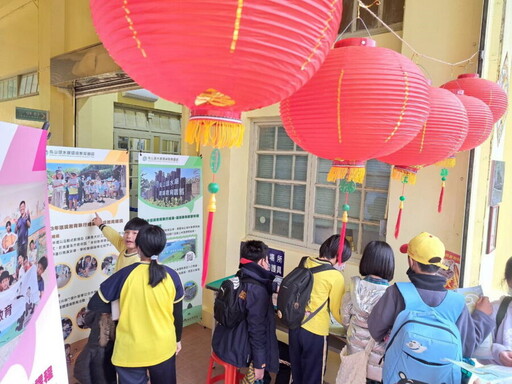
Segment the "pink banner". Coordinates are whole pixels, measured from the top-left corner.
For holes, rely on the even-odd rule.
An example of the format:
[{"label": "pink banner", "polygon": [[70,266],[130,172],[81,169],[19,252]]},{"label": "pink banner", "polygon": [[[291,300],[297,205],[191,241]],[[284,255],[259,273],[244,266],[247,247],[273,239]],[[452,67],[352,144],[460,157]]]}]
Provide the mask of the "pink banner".
[{"label": "pink banner", "polygon": [[49,223],[46,163],[45,155],[46,147],[46,131],[0,122],[2,137],[0,141],[0,222],[0,237],[1,241],[0,262],[0,383],[62,383],[67,381],[67,376],[61,326]]}]

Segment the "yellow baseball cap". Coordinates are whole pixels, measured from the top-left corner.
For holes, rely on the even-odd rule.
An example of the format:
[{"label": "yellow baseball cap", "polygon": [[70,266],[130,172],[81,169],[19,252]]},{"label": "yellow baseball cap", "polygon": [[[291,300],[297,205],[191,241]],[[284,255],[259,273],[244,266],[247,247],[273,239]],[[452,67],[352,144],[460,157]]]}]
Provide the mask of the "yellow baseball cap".
[{"label": "yellow baseball cap", "polygon": [[414,260],[420,263],[428,265],[434,265],[446,270],[449,268],[446,265],[442,263],[445,253],[445,246],[439,238],[426,232],[423,232],[418,235],[409,241],[409,243],[401,246],[399,250],[403,253],[406,253]]}]

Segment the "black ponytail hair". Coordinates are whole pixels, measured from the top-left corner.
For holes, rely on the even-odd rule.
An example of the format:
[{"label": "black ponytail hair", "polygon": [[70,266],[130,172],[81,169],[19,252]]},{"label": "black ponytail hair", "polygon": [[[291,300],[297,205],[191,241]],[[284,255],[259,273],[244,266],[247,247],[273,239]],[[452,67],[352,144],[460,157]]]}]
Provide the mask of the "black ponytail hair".
[{"label": "black ponytail hair", "polygon": [[[157,226],[148,224],[139,229],[135,242],[143,256],[149,258],[152,256],[158,256],[164,249],[167,241],[165,233],[163,229]],[[159,261],[151,259],[149,267],[149,286],[154,287],[167,277],[167,273],[164,267],[157,262]]]},{"label": "black ponytail hair", "polygon": [[512,282],[512,257],[510,257],[507,261],[506,263],[504,275],[505,280],[507,283]]}]

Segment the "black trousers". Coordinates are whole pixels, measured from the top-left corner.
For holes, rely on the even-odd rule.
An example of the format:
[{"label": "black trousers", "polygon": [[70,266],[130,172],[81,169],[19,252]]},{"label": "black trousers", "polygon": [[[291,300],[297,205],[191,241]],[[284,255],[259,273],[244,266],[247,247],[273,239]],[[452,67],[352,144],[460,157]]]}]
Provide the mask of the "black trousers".
[{"label": "black trousers", "polygon": [[122,367],[116,366],[116,370],[118,375],[119,384],[147,384],[147,373],[149,370],[149,373],[151,384],[176,384],[176,355],[173,355],[171,358],[157,365],[146,367]]},{"label": "black trousers", "polygon": [[314,334],[302,328],[289,330],[289,347],[291,368],[292,374],[293,384],[322,384],[327,356],[327,336],[322,336]]}]

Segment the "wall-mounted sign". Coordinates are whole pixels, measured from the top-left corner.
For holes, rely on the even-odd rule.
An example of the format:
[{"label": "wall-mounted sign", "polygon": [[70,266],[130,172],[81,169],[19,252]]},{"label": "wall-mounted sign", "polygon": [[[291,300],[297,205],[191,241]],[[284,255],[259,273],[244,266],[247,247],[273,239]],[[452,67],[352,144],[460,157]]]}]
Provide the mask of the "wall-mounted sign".
[{"label": "wall-mounted sign", "polygon": [[18,107],[16,107],[16,119],[21,120],[35,121],[42,122],[49,121],[49,111],[33,109]]}]

